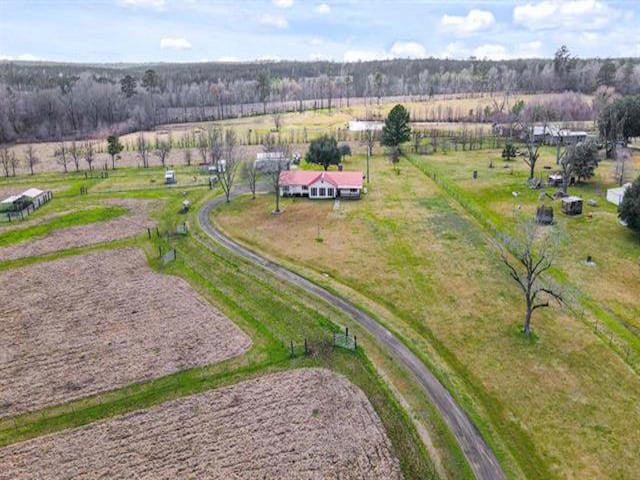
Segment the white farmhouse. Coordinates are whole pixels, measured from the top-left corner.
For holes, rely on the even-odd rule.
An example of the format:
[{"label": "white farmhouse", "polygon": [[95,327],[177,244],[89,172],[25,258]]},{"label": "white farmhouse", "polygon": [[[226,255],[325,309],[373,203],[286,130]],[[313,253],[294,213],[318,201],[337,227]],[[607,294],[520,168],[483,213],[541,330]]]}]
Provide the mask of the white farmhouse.
[{"label": "white farmhouse", "polygon": [[363,186],[363,174],[359,171],[341,171],[335,172],[321,171],[290,170],[281,172],[279,180],[280,182],[280,196],[305,196],[311,199],[359,198],[361,194]]}]

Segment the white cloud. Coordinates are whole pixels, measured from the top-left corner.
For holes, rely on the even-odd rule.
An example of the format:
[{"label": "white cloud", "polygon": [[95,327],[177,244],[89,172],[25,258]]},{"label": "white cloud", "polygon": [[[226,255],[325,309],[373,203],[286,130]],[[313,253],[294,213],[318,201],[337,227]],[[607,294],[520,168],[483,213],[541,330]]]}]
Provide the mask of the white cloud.
[{"label": "white cloud", "polygon": [[467,58],[470,54],[469,50],[464,43],[460,42],[452,42],[447,45],[445,49],[439,57],[446,58],[456,59]]},{"label": "white cloud", "polygon": [[369,61],[378,60],[389,58],[385,52],[369,50],[347,50],[343,56],[345,62]]},{"label": "white cloud", "polygon": [[516,51],[513,56],[519,58],[538,58],[542,57],[542,42],[539,40],[535,40],[531,42],[519,43]]},{"label": "white cloud", "polygon": [[40,57],[30,54],[31,53],[20,54],[16,56],[5,55],[0,53],[0,61],[44,61],[44,59]]},{"label": "white cloud", "polygon": [[314,61],[328,61],[333,59],[330,55],[323,53],[312,53],[310,54],[309,55],[309,60]]},{"label": "white cloud", "polygon": [[135,7],[162,9],[166,6],[166,0],[120,0],[120,3],[126,6]]},{"label": "white cloud", "polygon": [[241,62],[240,58],[233,56],[222,56],[217,59],[218,62],[228,63],[232,63]]},{"label": "white cloud", "polygon": [[509,57],[507,50],[503,45],[497,44],[484,44],[477,47],[473,50],[473,55],[480,59],[501,60],[508,59]]},{"label": "white cloud", "polygon": [[424,58],[427,56],[425,47],[421,43],[411,41],[407,42],[400,41],[396,41],[391,48],[390,52],[393,57],[402,58]]},{"label": "white cloud", "polygon": [[331,7],[326,3],[321,3],[315,8],[315,12],[321,15],[327,15],[331,13]]},{"label": "white cloud", "polygon": [[317,37],[313,37],[310,41],[310,44],[315,46],[322,45],[324,42],[325,41],[321,38]]},{"label": "white cloud", "polygon": [[256,59],[257,61],[266,62],[277,62],[281,61],[281,58],[277,56],[271,55],[265,55],[261,56]]},{"label": "white cloud", "polygon": [[288,28],[288,23],[287,19],[281,16],[268,14],[265,14],[260,17],[259,22],[264,25],[282,29]]},{"label": "white cloud", "polygon": [[192,48],[191,43],[187,39],[183,38],[179,38],[165,37],[160,40],[160,47],[163,49],[168,49],[187,50]]},{"label": "white cloud", "polygon": [[460,35],[468,35],[490,29],[495,23],[495,18],[492,12],[475,9],[471,9],[466,16],[453,16],[445,14],[440,20],[440,24],[443,29],[452,33]]},{"label": "white cloud", "polygon": [[547,0],[539,2],[515,6],[513,13],[513,21],[531,30],[538,30],[555,29],[562,27],[569,29],[591,30],[604,28],[614,19],[619,17],[622,13],[597,0],[573,0],[560,2],[556,1]]},{"label": "white cloud", "polygon": [[291,8],[294,4],[294,0],[273,0],[273,5],[279,8]]}]

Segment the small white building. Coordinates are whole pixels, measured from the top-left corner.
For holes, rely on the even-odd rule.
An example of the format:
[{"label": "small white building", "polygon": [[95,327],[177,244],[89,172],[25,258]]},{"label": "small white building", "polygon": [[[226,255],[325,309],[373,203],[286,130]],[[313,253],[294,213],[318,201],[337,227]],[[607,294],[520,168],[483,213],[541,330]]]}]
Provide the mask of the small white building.
[{"label": "small white building", "polygon": [[289,170],[291,166],[291,160],[286,157],[283,152],[258,152],[256,155],[255,165],[256,169],[262,172],[270,172],[277,168],[284,170]]},{"label": "small white building", "polygon": [[33,204],[34,208],[38,208],[49,200],[50,195],[48,194],[51,192],[45,192],[39,189],[35,188],[30,188],[20,195],[25,198]]},{"label": "small white building", "polygon": [[606,195],[607,201],[617,206],[619,206],[622,200],[627,189],[631,187],[631,183],[628,183],[620,187],[608,189]]},{"label": "small white building", "polygon": [[554,125],[537,125],[539,126],[534,126],[532,131],[524,131],[521,136],[526,140],[529,135],[532,135],[535,143],[543,143],[547,145],[572,145],[586,140],[588,136],[587,132],[583,131],[578,131],[566,129],[562,129]]},{"label": "small white building", "polygon": [[175,171],[173,170],[166,170],[164,176],[165,180],[165,184],[175,184],[176,182],[176,178]]},{"label": "small white building", "polygon": [[384,125],[384,122],[368,121],[359,121],[349,121],[348,126],[348,130],[356,132],[365,131],[381,131]]},{"label": "small white building", "polygon": [[359,198],[362,192],[363,184],[363,174],[359,171],[338,171],[338,172],[298,170],[280,172],[280,196],[305,196],[311,199]]}]

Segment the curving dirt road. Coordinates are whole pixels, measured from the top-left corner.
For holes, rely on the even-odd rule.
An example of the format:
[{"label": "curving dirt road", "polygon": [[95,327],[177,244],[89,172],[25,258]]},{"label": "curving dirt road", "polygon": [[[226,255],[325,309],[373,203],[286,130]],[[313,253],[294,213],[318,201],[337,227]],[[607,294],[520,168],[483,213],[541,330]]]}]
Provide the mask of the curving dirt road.
[{"label": "curving dirt road", "polygon": [[[225,201],[224,194],[206,203],[198,213],[199,224],[209,236],[236,254],[272,272],[280,278],[292,283],[321,298],[342,311],[363,327],[389,350],[396,360],[402,363],[414,376],[416,380],[431,399],[459,444],[477,479],[498,480],[506,478],[495,456],[479,432],[450,394],[432,373],[401,341],[382,325],[350,303],[301,276],[281,266],[258,255],[227,237],[214,227],[210,220],[210,212]],[[238,189],[233,196],[246,193],[246,189]]]}]

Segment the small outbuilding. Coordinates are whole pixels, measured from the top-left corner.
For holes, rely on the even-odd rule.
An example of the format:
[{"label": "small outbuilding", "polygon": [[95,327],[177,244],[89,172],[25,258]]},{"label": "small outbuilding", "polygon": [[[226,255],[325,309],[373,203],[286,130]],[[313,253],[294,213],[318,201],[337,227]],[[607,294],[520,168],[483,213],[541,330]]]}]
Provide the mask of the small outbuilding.
[{"label": "small outbuilding", "polygon": [[562,210],[565,214],[570,215],[578,215],[582,214],[583,206],[583,200],[581,197],[573,196],[568,196],[563,198],[562,199]]},{"label": "small outbuilding", "polygon": [[175,184],[176,182],[176,178],[175,171],[173,170],[166,170],[164,176],[165,180],[165,184]]},{"label": "small outbuilding", "polygon": [[607,190],[606,198],[608,202],[612,203],[617,206],[621,203],[625,193],[627,189],[631,187],[631,183],[627,183],[621,187],[613,188]]}]

